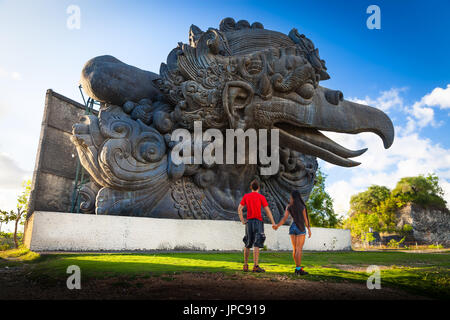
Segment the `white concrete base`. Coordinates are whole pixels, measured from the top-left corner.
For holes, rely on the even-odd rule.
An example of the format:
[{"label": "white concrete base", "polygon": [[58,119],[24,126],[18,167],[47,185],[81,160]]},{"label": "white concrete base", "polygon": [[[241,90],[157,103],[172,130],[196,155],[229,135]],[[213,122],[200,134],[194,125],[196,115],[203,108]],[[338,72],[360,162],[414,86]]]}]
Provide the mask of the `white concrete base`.
[{"label": "white concrete base", "polygon": [[[121,251],[144,250],[242,250],[245,228],[240,222],[228,221],[164,219],[99,215],[89,215],[68,213],[46,212],[35,212],[28,221],[25,230],[25,245],[33,251]],[[317,251],[342,250],[351,250],[351,239],[350,230],[322,228],[312,228],[312,237],[306,240],[304,249]],[[291,244],[287,226],[282,226],[275,232],[270,225],[265,225],[266,242],[267,248],[273,250],[291,250]]]}]

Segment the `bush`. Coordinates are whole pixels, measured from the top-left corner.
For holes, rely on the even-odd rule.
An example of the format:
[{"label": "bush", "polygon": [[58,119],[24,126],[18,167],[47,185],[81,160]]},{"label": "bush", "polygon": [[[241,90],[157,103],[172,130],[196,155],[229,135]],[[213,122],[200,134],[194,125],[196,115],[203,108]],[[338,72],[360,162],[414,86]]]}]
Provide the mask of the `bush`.
[{"label": "bush", "polygon": [[403,231],[407,233],[412,231],[413,229],[413,227],[411,225],[407,224],[406,223],[403,227]]},{"label": "bush", "polygon": [[[10,233],[0,232],[0,251],[4,251],[7,250],[15,248],[14,239],[13,233]],[[19,246],[21,246],[23,242],[23,235],[22,233],[18,233],[18,240]]]},{"label": "bush", "polygon": [[402,243],[404,242],[405,238],[404,236],[401,240],[397,241],[393,239],[392,239],[388,242],[387,246],[391,248],[399,248]]},{"label": "bush", "polygon": [[373,242],[375,240],[375,236],[374,238],[373,233],[364,233],[366,234],[362,234],[361,237],[362,242],[367,243]]}]

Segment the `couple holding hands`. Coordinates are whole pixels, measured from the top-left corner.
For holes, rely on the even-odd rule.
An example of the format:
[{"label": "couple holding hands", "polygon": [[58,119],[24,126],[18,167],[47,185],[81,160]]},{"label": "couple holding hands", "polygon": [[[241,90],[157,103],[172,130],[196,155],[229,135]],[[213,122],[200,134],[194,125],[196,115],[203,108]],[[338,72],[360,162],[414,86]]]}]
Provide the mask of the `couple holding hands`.
[{"label": "couple holding hands", "polygon": [[[308,217],[305,203],[302,198],[299,191],[295,190],[291,193],[290,201],[286,207],[283,218],[276,225],[266,199],[263,195],[259,193],[260,187],[258,182],[255,179],[250,185],[251,192],[244,195],[239,205],[238,210],[239,217],[242,223],[246,225],[245,235],[243,239],[245,244],[244,253],[244,261],[243,272],[249,272],[248,261],[251,247],[254,248],[253,256],[254,264],[252,272],[265,272],[265,270],[259,266],[259,249],[264,247],[265,238],[263,221],[261,213],[263,207],[272,224],[272,228],[276,230],[285,223],[289,215],[294,219],[289,229],[289,234],[291,238],[293,249],[293,258],[296,265],[295,272],[296,275],[304,275],[308,274],[301,265],[302,250],[305,240],[306,231],[311,238],[310,222]],[[244,220],[243,213],[244,206],[247,208],[247,220]]]}]

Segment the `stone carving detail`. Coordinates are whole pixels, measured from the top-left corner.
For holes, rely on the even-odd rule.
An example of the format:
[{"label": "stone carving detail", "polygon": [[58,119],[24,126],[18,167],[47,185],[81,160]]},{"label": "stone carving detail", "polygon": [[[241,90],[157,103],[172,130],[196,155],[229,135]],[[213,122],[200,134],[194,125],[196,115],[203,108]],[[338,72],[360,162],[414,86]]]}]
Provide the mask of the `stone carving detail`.
[{"label": "stone carving detail", "polygon": [[81,187],[79,193],[81,197],[82,201],[80,204],[80,211],[85,214],[91,214],[95,213],[95,209],[96,197],[99,190],[99,188],[95,183],[89,182],[88,182]]},{"label": "stone carving detail", "polygon": [[[317,164],[316,157],[337,165],[349,167],[360,164],[350,159],[363,153],[366,149],[354,151],[346,149],[322,134],[320,130],[347,133],[373,132],[381,137],[386,148],[393,144],[394,132],[390,119],[380,110],[344,100],[342,92],[321,87],[318,82],[329,79],[327,69],[312,41],[294,29],[288,35],[265,29],[261,23],[225,18],[218,28],[210,28],[205,32],[193,24],[189,31],[189,44],[180,44],[170,52],[158,75],[127,65],[110,56],[96,57],[87,63],[82,73],[82,83],[89,88],[88,93],[103,102],[98,116],[86,115],[74,126],[72,140],[76,146],[82,164],[95,182],[101,187],[96,196],[95,210],[97,214],[107,214],[192,219],[237,219],[236,209],[251,180],[258,179],[277,219],[282,215],[291,190],[298,189],[306,199],[313,187]],[[259,176],[259,164],[235,165],[174,165],[170,159],[170,152],[175,144],[169,140],[174,129],[183,128],[193,131],[195,120],[202,121],[203,130],[210,129],[275,129],[280,129],[280,170],[272,176]],[[142,84],[131,78],[134,73],[142,80]],[[92,211],[92,201],[86,201],[86,208]]]}]

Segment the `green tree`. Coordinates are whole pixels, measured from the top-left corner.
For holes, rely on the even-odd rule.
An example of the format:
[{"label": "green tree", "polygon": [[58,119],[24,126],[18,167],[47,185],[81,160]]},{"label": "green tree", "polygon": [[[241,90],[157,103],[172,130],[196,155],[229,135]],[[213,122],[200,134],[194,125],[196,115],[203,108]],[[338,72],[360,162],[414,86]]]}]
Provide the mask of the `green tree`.
[{"label": "green tree", "polygon": [[307,202],[307,207],[312,226],[333,228],[338,226],[340,222],[333,208],[333,201],[330,195],[325,191],[325,185],[326,175],[321,172],[320,168],[317,170],[315,183],[309,198]]},{"label": "green tree", "polygon": [[443,197],[445,193],[439,184],[439,178],[434,174],[430,174],[426,176],[422,175],[414,177],[405,177],[399,180],[391,195],[404,205],[409,202],[415,203],[424,206],[431,206],[441,208],[446,208],[446,202]]},{"label": "green tree", "polygon": [[377,207],[384,201],[390,197],[390,189],[384,186],[372,185],[365,191],[352,196],[350,202],[350,214],[359,213],[371,213],[375,212]]},{"label": "green tree", "polygon": [[379,225],[380,221],[378,215],[375,213],[366,213],[362,212],[364,213],[355,214],[351,216],[344,221],[344,228],[351,229],[351,235],[359,239],[364,242],[366,233],[372,228],[373,231],[379,231],[380,229]]},{"label": "green tree", "polygon": [[350,202],[350,209],[349,216],[344,222],[344,227],[351,230],[352,236],[357,237],[364,241],[367,233],[371,229],[374,231],[390,231],[395,229],[396,215],[396,203],[391,198],[391,194],[390,189],[384,186],[372,185],[367,190],[352,196]]},{"label": "green tree", "polygon": [[370,186],[366,191],[357,194],[351,197],[349,216],[344,222],[344,227],[351,229],[352,235],[363,240],[365,234],[371,228],[375,231],[397,231],[401,232],[404,230],[397,230],[397,210],[408,203],[415,203],[424,206],[432,206],[442,208],[446,208],[446,202],[443,198],[444,193],[439,184],[439,180],[437,176],[431,173],[427,176],[421,175],[414,177],[405,177],[399,180],[395,188],[391,192],[387,187],[374,185]]},{"label": "green tree", "polygon": [[22,185],[24,190],[22,192],[18,197],[17,200],[16,210],[4,211],[0,209],[0,214],[7,222],[14,221],[14,241],[16,249],[19,246],[17,237],[18,227],[19,224],[24,224],[24,219],[26,215],[27,211],[29,198],[31,189],[31,182],[30,180],[24,181]]},{"label": "green tree", "polygon": [[0,232],[1,234],[1,229],[3,224],[7,224],[9,221],[9,215],[6,213],[8,212],[0,211]]}]

